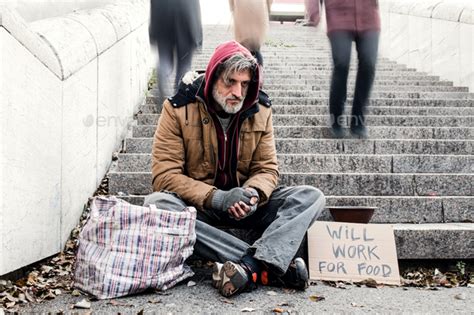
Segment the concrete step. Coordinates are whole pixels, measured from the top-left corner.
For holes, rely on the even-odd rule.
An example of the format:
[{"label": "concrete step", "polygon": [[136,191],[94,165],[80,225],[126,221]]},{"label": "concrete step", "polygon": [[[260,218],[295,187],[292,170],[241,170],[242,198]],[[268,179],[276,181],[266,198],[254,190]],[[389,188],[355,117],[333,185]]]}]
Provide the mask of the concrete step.
[{"label": "concrete step", "polygon": [[474,259],[474,245],[472,240],[474,239],[474,224],[470,223],[454,223],[448,224],[444,223],[442,224],[421,224],[417,225],[409,224],[395,224],[394,229],[395,239],[397,247],[397,255],[398,259]]},{"label": "concrete step", "polygon": [[[276,70],[271,70],[267,68],[263,68],[264,77],[274,78],[283,77],[288,77],[298,79],[298,78],[315,77],[328,77],[332,75],[332,67],[328,67],[324,69],[312,70],[307,69],[303,70],[296,70],[289,68],[284,68]],[[376,76],[381,78],[395,76],[413,78],[427,78],[433,79],[433,76],[428,75],[425,73],[412,71],[391,69],[381,69],[376,71]],[[357,72],[356,69],[351,69],[349,72],[349,78],[355,77]],[[198,66],[197,69],[201,69]]]},{"label": "concrete step", "polygon": [[[474,128],[464,127],[406,127],[392,126],[388,127],[384,126],[368,126],[369,136],[373,139],[465,139],[469,140],[474,138]],[[309,139],[328,138],[332,138],[330,131],[328,127],[300,126],[275,126],[274,130],[276,138],[305,138]],[[151,125],[138,125],[132,127],[132,137],[140,138],[147,137],[152,137],[157,126]],[[345,138],[352,138],[347,129]]]},{"label": "concrete step", "polygon": [[[452,127],[474,126],[474,116],[420,116],[392,115],[388,116],[382,115],[366,115],[366,124],[370,126],[400,126],[400,127],[415,126]],[[328,115],[273,115],[273,124],[276,126],[282,125],[291,126],[328,126],[330,122],[330,119]],[[137,119],[138,125],[156,125],[158,121],[160,114],[138,114]],[[341,125],[345,126],[349,126],[351,122],[351,116],[342,116],[340,120]]]},{"label": "concrete step", "polygon": [[[373,206],[377,208],[370,223],[433,223],[472,222],[474,219],[472,211],[474,204],[474,197],[430,197],[396,196],[326,196],[326,206],[351,205]],[[144,199],[144,195],[120,195],[119,197],[133,204],[143,205]],[[331,221],[333,220],[328,210],[325,209],[319,219],[321,221]]]},{"label": "concrete step", "polygon": [[[373,173],[348,174],[338,173],[281,173],[280,184],[287,185],[311,185],[320,189],[327,195],[360,196],[473,196],[473,174],[395,174]],[[151,181],[152,183],[151,172],[119,172],[109,171],[109,192],[113,194],[138,195],[148,194],[152,192]]]},{"label": "concrete step", "polygon": [[[380,140],[374,139],[361,140],[355,139],[302,139],[290,138],[286,139],[282,138],[275,139],[277,152],[291,152],[297,154],[317,153],[334,154],[403,154],[412,155],[416,154],[449,155],[471,155],[474,150],[474,140],[420,140],[410,140],[400,139],[390,140],[384,139]],[[152,138],[127,138],[125,141],[125,153],[150,153],[151,151],[153,140]]]},{"label": "concrete step", "polygon": [[[423,107],[383,106],[372,106],[367,109],[367,115],[388,115],[425,116],[474,116],[474,107]],[[329,115],[329,109],[327,105],[317,105],[313,106],[303,105],[294,105],[290,106],[286,105],[277,105],[273,104],[272,109],[274,115]],[[139,114],[157,114],[157,108],[156,104],[144,104],[139,107]],[[350,112],[350,108],[346,108],[346,112]]]},{"label": "concrete step", "polygon": [[[474,116],[474,107],[413,107],[391,106],[372,106],[367,109],[367,115],[390,115],[413,116]],[[284,105],[272,105],[273,115],[329,115],[329,109],[327,105],[319,106],[295,105],[290,106]],[[154,113],[156,110],[156,106],[144,105],[139,109],[144,113]],[[350,112],[350,108],[346,108],[346,112]]]},{"label": "concrete step", "polygon": [[[400,98],[423,99],[464,99],[471,100],[472,103],[474,99],[474,93],[458,92],[410,92],[402,91],[380,92],[375,91],[371,93],[371,98]],[[273,98],[278,97],[291,97],[314,98],[329,98],[329,91],[320,91],[298,90],[283,91],[281,90],[266,90],[266,93]],[[353,96],[352,90],[347,92],[348,98]]]},{"label": "concrete step", "polygon": [[[265,64],[263,70],[265,73],[280,72],[289,73],[293,73],[297,74],[302,73],[318,72],[323,71],[325,72],[334,70],[330,61],[308,64],[310,63],[302,63],[298,64],[290,62],[285,63],[277,62],[272,63],[265,60],[264,61]],[[404,66],[389,64],[378,64],[376,69],[376,73],[381,72],[398,72],[402,73],[409,72],[414,73],[417,71],[415,69]],[[201,62],[193,62],[191,69],[206,69],[209,60]],[[349,68],[351,72],[352,71],[357,71],[358,67],[357,64],[351,64]]]},{"label": "concrete step", "polygon": [[[432,99],[396,98],[398,99],[390,98],[371,98],[369,101],[369,106],[406,106],[411,107],[411,106],[434,107],[473,107],[474,105],[473,100],[463,99]],[[310,98],[282,96],[284,97],[271,97],[272,104],[277,105],[328,105],[328,98]],[[348,98],[345,104],[352,104],[352,98]],[[156,103],[156,99],[151,99],[146,101],[149,103]]]},{"label": "concrete step", "polygon": [[[435,87],[442,86],[452,87],[454,83],[450,81],[428,80],[408,80],[402,79],[394,80],[386,79],[384,80],[376,76],[373,87],[374,89],[383,87],[388,86],[408,86],[412,87],[421,86]],[[300,79],[296,80],[292,78],[281,78],[275,79],[268,81],[264,82],[263,90],[266,90],[267,85],[274,84],[299,84],[317,86],[327,86],[329,89],[330,82],[327,78],[321,79],[312,78],[308,79]],[[351,80],[348,80],[348,90],[353,89],[355,82],[354,78],[351,78]]]},{"label": "concrete step", "polygon": [[[291,151],[279,151],[278,158],[280,171],[288,173],[295,172],[320,173],[328,172],[331,173],[390,173],[394,174],[403,173],[474,173],[474,156],[466,155],[407,155],[367,154],[348,154],[344,155],[336,154],[318,154],[314,153],[298,154]],[[115,171],[120,172],[146,172],[151,170],[151,153],[144,153],[136,154],[126,153],[118,155],[118,161]]]},{"label": "concrete step", "polygon": [[[392,85],[377,85],[373,87],[372,93],[377,92],[390,92],[395,89],[400,92],[465,92],[469,92],[469,88],[465,87],[441,86],[416,86],[406,85],[398,86],[394,84]],[[328,81],[325,85],[311,84],[286,84],[288,83],[280,84],[270,84],[264,83],[263,90],[277,90],[286,91],[297,90],[320,91],[330,91],[330,85]],[[349,91],[354,89],[354,86],[349,85],[348,88]]]},{"label": "concrete step", "polygon": [[[287,54],[283,52],[279,51],[267,51],[265,56],[265,64],[279,64],[280,62],[286,64],[307,65],[322,64],[320,63],[328,64],[332,64],[331,54],[322,54],[317,52],[311,51],[301,51],[298,55],[292,54]],[[213,52],[209,50],[207,53],[196,53],[193,58],[193,63],[202,64],[207,64]],[[377,61],[377,65],[396,65],[402,67],[407,68],[407,66],[396,62],[386,58],[380,57]],[[357,65],[358,63],[357,58],[353,58],[351,61],[351,65]]]},{"label": "concrete step", "polygon": [[[457,107],[474,108],[474,102],[471,100],[449,99],[415,99],[401,98],[397,99],[391,98],[371,98],[369,102],[368,108],[383,107],[404,107],[411,108],[424,107],[422,108],[430,107],[434,107],[433,111],[436,112],[438,107]],[[315,106],[323,106],[327,107],[329,104],[328,98],[312,98],[290,97],[272,97],[271,99],[273,105],[281,105],[283,106],[292,105],[287,107],[291,107],[294,105]],[[152,96],[156,93],[152,90],[146,98],[145,104],[156,104],[157,100],[156,96]],[[352,104],[353,98],[348,98],[346,102],[348,105]]]},{"label": "concrete step", "polygon": [[[330,83],[331,71],[322,71],[307,73],[298,73],[298,74],[279,72],[281,73],[270,72],[268,73],[264,71],[264,78],[265,82],[274,83],[278,83],[278,79],[292,79],[296,81],[293,82],[299,82],[296,80],[318,79],[323,79]],[[401,73],[395,72],[389,71],[391,72],[384,71],[386,72],[378,72],[376,76],[376,80],[405,80],[420,81],[432,80],[434,81],[439,80],[439,76],[428,75],[417,73],[419,72],[414,73],[408,72]],[[348,76],[348,81],[354,81],[356,77],[356,72],[350,72]]]}]

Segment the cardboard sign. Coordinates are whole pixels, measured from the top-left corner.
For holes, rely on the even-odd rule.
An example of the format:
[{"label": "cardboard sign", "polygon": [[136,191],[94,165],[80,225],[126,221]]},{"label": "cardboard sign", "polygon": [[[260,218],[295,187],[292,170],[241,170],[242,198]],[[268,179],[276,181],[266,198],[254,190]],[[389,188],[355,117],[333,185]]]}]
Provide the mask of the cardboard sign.
[{"label": "cardboard sign", "polygon": [[360,224],[337,222],[328,222],[316,221],[308,231],[308,248],[310,280],[326,280],[335,281],[339,280],[356,282],[370,278],[382,283],[396,285],[400,284],[397,256],[392,225],[384,224]]}]

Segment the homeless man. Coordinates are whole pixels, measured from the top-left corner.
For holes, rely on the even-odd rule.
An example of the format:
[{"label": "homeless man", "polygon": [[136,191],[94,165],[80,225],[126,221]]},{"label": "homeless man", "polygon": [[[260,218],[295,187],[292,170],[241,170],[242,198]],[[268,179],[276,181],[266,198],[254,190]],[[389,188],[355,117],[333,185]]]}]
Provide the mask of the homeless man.
[{"label": "homeless man", "polygon": [[[190,205],[198,208],[198,218],[196,224],[197,241],[193,252],[206,259],[215,261],[212,278],[214,286],[226,297],[255,288],[257,283],[265,285],[280,285],[304,290],[308,284],[308,272],[303,258],[294,257],[308,229],[320,214],[325,202],[323,194],[316,188],[309,186],[286,187],[277,185],[279,175],[273,130],[271,109],[268,96],[259,90],[260,69],[255,59],[246,48],[233,40],[218,46],[212,56],[205,73],[187,84],[183,80],[176,95],[165,101],[155,134],[152,152],[152,171],[154,192],[145,199],[145,205],[155,204],[161,208],[179,211]],[[263,230],[262,236],[251,245],[215,227],[217,226]]]}]

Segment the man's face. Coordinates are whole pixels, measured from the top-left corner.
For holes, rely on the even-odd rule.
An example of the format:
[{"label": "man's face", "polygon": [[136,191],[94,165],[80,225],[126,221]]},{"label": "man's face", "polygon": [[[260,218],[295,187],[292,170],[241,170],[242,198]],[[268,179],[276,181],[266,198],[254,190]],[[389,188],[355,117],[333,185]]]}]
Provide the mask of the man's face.
[{"label": "man's face", "polygon": [[222,75],[218,78],[213,88],[212,92],[214,99],[226,113],[231,114],[235,114],[242,108],[245,97],[246,96],[249,84],[250,84],[251,76],[250,70],[243,70],[245,71],[235,72],[230,74],[226,80]]}]

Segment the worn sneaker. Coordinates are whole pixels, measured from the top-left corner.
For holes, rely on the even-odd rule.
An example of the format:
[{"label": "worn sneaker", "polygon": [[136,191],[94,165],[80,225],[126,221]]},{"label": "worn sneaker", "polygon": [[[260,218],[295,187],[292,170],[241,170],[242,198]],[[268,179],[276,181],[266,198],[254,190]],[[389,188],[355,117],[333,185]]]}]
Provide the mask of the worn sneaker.
[{"label": "worn sneaker", "polygon": [[250,280],[247,272],[242,265],[229,261],[228,261],[223,264],[215,262],[212,275],[212,283],[215,288],[217,288],[220,294],[226,297],[228,297],[245,290],[249,290],[253,289],[252,283]]},{"label": "worn sneaker", "polygon": [[279,277],[274,275],[270,272],[264,270],[261,274],[260,280],[263,285],[278,286],[282,286],[296,289],[301,290],[305,290],[308,286],[309,274],[305,262],[302,258],[298,257],[293,260],[290,264],[285,274]]}]

